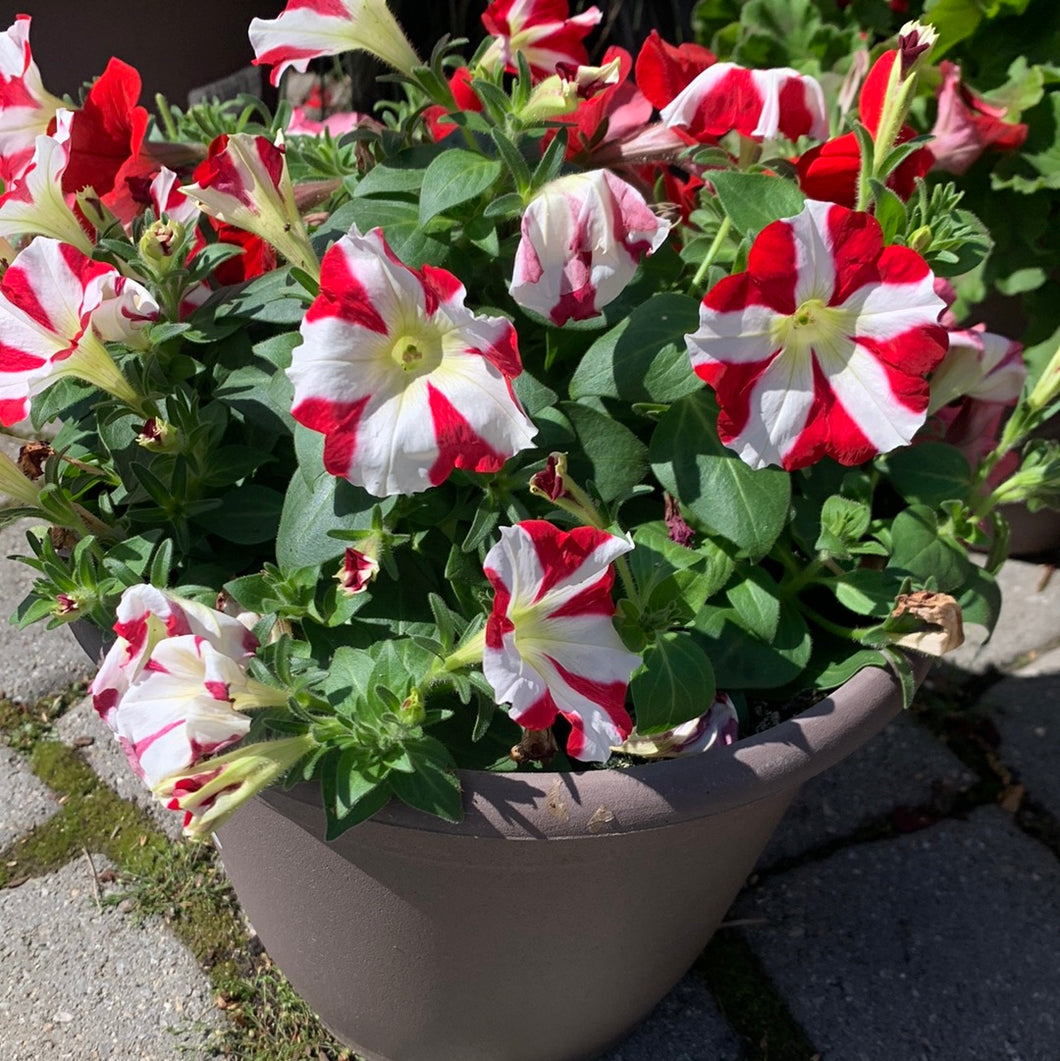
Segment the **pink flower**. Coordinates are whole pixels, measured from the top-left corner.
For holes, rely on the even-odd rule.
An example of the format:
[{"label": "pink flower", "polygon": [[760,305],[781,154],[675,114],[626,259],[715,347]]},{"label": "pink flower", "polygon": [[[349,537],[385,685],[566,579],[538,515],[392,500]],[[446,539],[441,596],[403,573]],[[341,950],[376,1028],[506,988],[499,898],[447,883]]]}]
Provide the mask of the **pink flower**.
[{"label": "pink flower", "polygon": [[107,654],[89,688],[95,710],[113,728],[114,711],[130,686],[140,677],[155,647],[166,638],[190,635],[203,639],[224,656],[241,661],[253,655],[257,647],[257,640],[242,622],[223,613],[186,599],[167,593],[147,584],[127,587],[118,605],[114,627],[117,639]]},{"label": "pink flower", "polygon": [[451,273],[428,265],[417,271],[396,259],[379,228],[363,236],[354,228],[327,251],[322,267],[319,295],[311,305],[301,326],[302,344],[294,350],[289,374],[295,389],[292,416],[302,424],[325,435],[324,464],[329,473],[346,478],[376,496],[420,492],[445,480],[455,468],[496,473],[512,454],[529,447],[536,430],[515,397],[510,383],[522,371],[515,330],[507,319],[475,315],[463,305],[467,291]]},{"label": "pink flower", "polygon": [[981,401],[999,403],[1003,406],[1014,405],[1018,399],[1027,376],[1027,368],[1022,355],[1022,344],[985,330],[984,323],[968,329],[950,331],[948,352],[931,377],[931,413],[963,396]]},{"label": "pink flower", "polygon": [[231,135],[223,134],[211,142],[207,158],[195,169],[193,183],[181,189],[203,212],[220,221],[235,226],[262,238],[278,250],[292,263],[314,274],[318,271],[316,256],[308,240],[295,200],[293,186],[286,164],[282,136],[274,144],[264,137],[240,133]]},{"label": "pink flower", "polygon": [[0,35],[0,178],[8,189],[21,178],[32,157],[37,136],[45,134],[61,102],[44,89],[37,66],[33,60],[29,42],[30,16],[18,15],[12,25]]},{"label": "pink flower", "polygon": [[141,402],[103,345],[103,339],[128,339],[158,308],[145,288],[121,276],[112,265],[91,260],[73,246],[40,236],[17,256],[0,281],[0,423],[9,426],[28,416],[30,399],[64,376],[78,377],[116,396],[136,411]]},{"label": "pink flower", "polygon": [[523,53],[536,80],[554,74],[558,63],[587,65],[588,57],[583,40],[602,19],[602,11],[593,5],[580,14],[570,18],[567,0],[492,0],[482,17],[485,29],[496,38],[483,57],[484,66],[500,61],[511,73],[517,70],[515,56]]},{"label": "pink flower", "polygon": [[547,729],[559,713],[571,724],[567,753],[581,761],[602,762],[609,758],[611,746],[625,740],[633,726],[624,704],[629,679],[641,657],[625,649],[612,624],[612,561],[632,548],[627,540],[584,525],[566,533],[546,521],[531,520],[501,529],[501,540],[485,556],[485,572],[496,593],[486,628],[483,673],[494,690],[498,703],[510,703],[509,716],[526,729]]},{"label": "pink flower", "polygon": [[942,82],[938,91],[938,113],[932,133],[931,151],[935,157],[935,168],[959,175],[964,173],[978,158],[987,147],[1005,151],[1015,150],[1022,146],[1028,134],[1028,125],[1003,121],[1007,107],[990,103],[970,90],[961,81],[961,68],[947,59],[940,63]]},{"label": "pink flower", "polygon": [[351,111],[334,112],[319,120],[308,117],[305,107],[294,107],[285,132],[291,135],[322,136],[326,131],[336,138],[355,129],[363,122],[370,119],[365,115]]},{"label": "pink flower", "polygon": [[564,176],[545,185],[525,210],[509,293],[518,304],[557,324],[599,316],[601,308],[619,296],[633,277],[641,259],[659,248],[669,231],[670,223],[656,216],[636,189],[609,171],[596,170]]},{"label": "pink flower", "polygon": [[52,135],[42,134],[36,138],[31,159],[25,167],[20,180],[0,197],[0,237],[16,239],[27,236],[44,236],[64,241],[76,247],[87,255],[92,255],[94,244],[62,191],[63,176],[69,162],[69,130],[72,112],[61,108],[56,114],[56,128]]},{"label": "pink flower", "polygon": [[253,61],[256,65],[271,65],[270,83],[276,87],[284,70],[290,67],[305,73],[310,60],[354,50],[365,50],[407,75],[420,61],[384,0],[290,0],[276,20],[252,19],[248,35],[256,57]]},{"label": "pink flower", "polygon": [[828,135],[828,124],[823,92],[817,81],[790,68],[749,70],[732,63],[716,63],[697,75],[661,112],[662,121],[668,126],[684,130],[696,141],[712,141],[734,130],[757,141],[780,136],[793,140],[805,135],[823,141]]},{"label": "pink flower", "polygon": [[838,206],[809,200],[801,214],[766,225],[750,249],[747,271],[722,279],[702,300],[699,330],[686,337],[694,371],[715,389],[721,410],[718,423],[719,438],[753,468],[776,463],[791,471],[828,455],[849,466],[909,442],[925,420],[929,393],[926,377],[946,352],[946,331],[936,322],[945,302],[933,292],[933,275],[921,257],[909,248],[883,245],[882,229],[873,217]]}]

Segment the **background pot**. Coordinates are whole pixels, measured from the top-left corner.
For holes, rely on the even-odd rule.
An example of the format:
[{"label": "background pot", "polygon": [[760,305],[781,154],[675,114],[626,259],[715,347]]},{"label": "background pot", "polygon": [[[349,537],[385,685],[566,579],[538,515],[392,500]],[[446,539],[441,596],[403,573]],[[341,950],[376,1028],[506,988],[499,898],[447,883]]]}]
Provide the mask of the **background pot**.
[{"label": "background pot", "polygon": [[374,1061],[559,1061],[590,1057],[627,1033],[685,973],[718,925],[802,783],[857,749],[901,710],[897,683],[888,672],[867,668],[826,699],[787,723],[704,756],[620,770],[595,770],[574,774],[462,774],[466,818],[453,826],[396,804],[327,844],[317,786],[268,791],[245,807],[217,833],[221,855],[241,903],[270,955],[333,1033]]}]

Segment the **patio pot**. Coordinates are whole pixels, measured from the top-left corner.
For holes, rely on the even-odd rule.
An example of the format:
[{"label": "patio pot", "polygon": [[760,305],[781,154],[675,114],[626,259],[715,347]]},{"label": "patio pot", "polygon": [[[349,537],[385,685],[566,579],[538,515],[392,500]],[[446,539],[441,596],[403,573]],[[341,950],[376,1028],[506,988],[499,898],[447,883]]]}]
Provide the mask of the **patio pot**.
[{"label": "patio pot", "polygon": [[565,1061],[592,1057],[625,1035],[681,978],[714,932],[802,783],[859,748],[901,710],[898,684],[887,671],[866,668],[828,698],[770,731],[695,757],[622,769],[526,774],[463,773],[465,819],[451,825],[395,803],[331,843],[323,841],[324,816],[316,786],[267,790],[217,831],[219,851],[241,904],[272,959],[336,1036],[372,1061]]}]

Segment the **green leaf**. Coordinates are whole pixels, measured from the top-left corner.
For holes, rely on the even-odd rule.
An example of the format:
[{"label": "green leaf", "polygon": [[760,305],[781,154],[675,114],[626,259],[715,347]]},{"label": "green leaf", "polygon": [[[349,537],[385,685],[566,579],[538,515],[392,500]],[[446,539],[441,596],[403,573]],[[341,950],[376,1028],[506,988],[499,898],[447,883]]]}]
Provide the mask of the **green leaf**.
[{"label": "green leaf", "polygon": [[196,517],[194,522],[226,541],[247,545],[271,541],[277,533],[284,496],[278,491],[262,485],[252,483],[237,487],[224,495],[220,506]]},{"label": "green leaf", "polygon": [[983,9],[980,0],[927,0],[924,7],[924,18],[934,26],[940,36],[932,52],[932,57],[936,60],[962,40],[972,35],[983,18]]},{"label": "green leaf", "polygon": [[581,477],[581,455],[588,461],[590,468],[587,477],[592,479],[603,501],[610,501],[626,493],[643,480],[648,469],[647,448],[630,430],[616,420],[585,405],[575,402],[562,402],[560,407],[570,420],[577,434],[582,453],[571,453],[571,468],[575,477]]},{"label": "green leaf", "polygon": [[357,183],[353,191],[354,198],[376,195],[391,197],[397,193],[417,193],[422,186],[427,168],[434,159],[440,155],[436,145],[422,145],[401,151],[372,167]]},{"label": "green leaf", "polygon": [[354,224],[363,234],[377,226],[382,227],[392,250],[401,261],[416,269],[428,262],[435,265],[441,264],[449,252],[446,243],[428,234],[421,223],[417,205],[409,201],[377,198],[354,199],[340,207],[334,216],[341,217],[345,232]]},{"label": "green leaf", "polygon": [[950,593],[960,588],[967,580],[971,565],[963,549],[954,540],[939,535],[937,519],[933,510],[922,505],[912,505],[895,517],[891,529],[893,552],[886,570],[907,573],[920,583],[933,578],[938,591]]},{"label": "green leaf", "polygon": [[660,733],[700,716],[710,707],[715,694],[714,673],[710,658],[688,631],[673,631],[657,634],[654,642],[645,653],[643,668],[637,671],[630,684],[636,715],[637,733],[645,736]]},{"label": "green leaf", "polygon": [[857,614],[881,619],[889,615],[903,580],[902,576],[893,571],[858,568],[841,576],[835,583],[834,590],[837,599],[847,608]]},{"label": "green leaf", "polygon": [[674,293],[664,293],[652,297],[593,343],[583,357],[575,371],[570,386],[571,397],[575,399],[592,395],[620,398],[630,402],[670,402],[701,389],[703,384],[693,373],[683,337],[697,328],[699,316],[698,302],[687,296]]},{"label": "green leaf", "polygon": [[887,658],[877,649],[860,649],[827,665],[814,675],[814,687],[823,690],[838,688],[862,669],[869,666],[887,666]]},{"label": "green leaf", "polygon": [[952,445],[928,442],[896,450],[878,459],[878,463],[898,491],[908,502],[934,507],[948,500],[964,500],[970,492],[972,474],[967,460],[961,452]]},{"label": "green leaf", "polygon": [[786,685],[796,680],[809,661],[813,643],[808,628],[801,614],[794,608],[782,608],[773,641],[766,642],[746,630],[741,623],[739,614],[732,608],[714,607],[707,605],[697,617],[693,627],[699,636],[700,643],[712,660],[718,687],[728,690],[739,689],[768,689]]},{"label": "green leaf", "polygon": [[761,568],[750,568],[743,579],[736,582],[727,589],[726,596],[739,618],[740,625],[763,641],[771,641],[776,633],[780,618],[781,604],[778,587],[771,577]]},{"label": "green leaf", "polygon": [[701,524],[735,544],[753,558],[759,558],[769,551],[787,521],[790,501],[790,480],[785,472],[769,468],[753,470],[719,442],[716,430],[717,407],[710,392],[702,391],[674,403],[661,420],[651,440],[649,455],[653,472],[664,487],[677,498]]},{"label": "green leaf", "polygon": [[420,225],[426,225],[431,219],[455,206],[476,198],[490,188],[501,174],[501,164],[476,153],[460,149],[448,149],[432,161],[425,172],[420,193],[418,217]]},{"label": "green leaf", "polygon": [[794,183],[774,176],[719,170],[711,173],[711,181],[715,186],[718,198],[735,228],[743,234],[754,234],[775,220],[796,216],[804,209],[805,198]]},{"label": "green leaf", "polygon": [[[372,508],[379,502],[363,490],[345,481],[324,473],[310,483],[300,474],[293,475],[284,499],[276,540],[276,556],[278,564],[285,570],[317,565],[336,559],[344,553],[345,543],[328,536],[330,530],[370,529]],[[392,507],[393,499],[387,499],[381,506],[386,510]]]},{"label": "green leaf", "polygon": [[460,821],[463,816],[460,782],[449,752],[441,743],[431,738],[425,737],[415,741],[405,741],[404,749],[414,761],[414,773],[393,772],[388,775],[389,786],[395,795],[409,806],[452,822]]}]

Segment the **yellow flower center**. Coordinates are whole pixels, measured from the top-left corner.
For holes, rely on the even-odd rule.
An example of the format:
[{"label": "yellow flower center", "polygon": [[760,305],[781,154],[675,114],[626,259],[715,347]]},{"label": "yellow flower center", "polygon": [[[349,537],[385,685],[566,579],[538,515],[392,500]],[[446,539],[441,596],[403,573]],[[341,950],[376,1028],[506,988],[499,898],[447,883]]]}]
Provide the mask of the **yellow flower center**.
[{"label": "yellow flower center", "polygon": [[829,305],[819,298],[810,298],[800,304],[790,316],[777,319],[773,324],[771,337],[776,345],[801,354],[815,350],[820,353],[837,352],[848,345],[852,322],[848,320],[849,311]]},{"label": "yellow flower center", "polygon": [[405,373],[420,375],[431,372],[441,363],[443,351],[439,336],[411,332],[401,334],[391,347],[391,358]]}]

